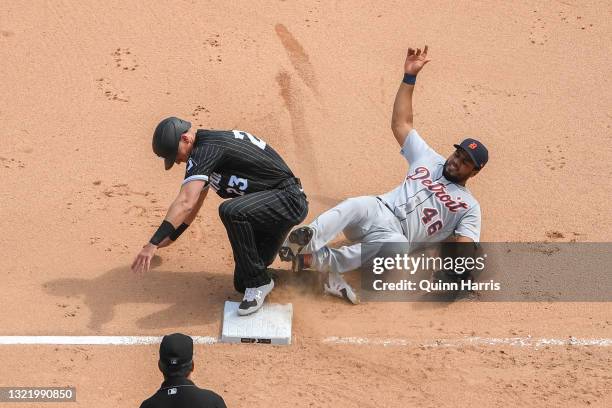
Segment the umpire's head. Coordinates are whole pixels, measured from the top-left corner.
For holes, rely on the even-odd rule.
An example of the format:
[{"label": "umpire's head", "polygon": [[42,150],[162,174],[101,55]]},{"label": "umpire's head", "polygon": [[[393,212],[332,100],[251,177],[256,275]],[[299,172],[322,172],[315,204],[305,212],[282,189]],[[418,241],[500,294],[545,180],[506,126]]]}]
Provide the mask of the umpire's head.
[{"label": "umpire's head", "polygon": [[168,117],[161,121],[157,126],[154,132],[152,143],[153,150],[156,155],[164,158],[166,171],[170,169],[174,163],[178,163],[186,162],[191,152],[195,138],[195,130],[189,122],[176,117]]},{"label": "umpire's head", "polygon": [[193,341],[191,337],[180,333],[174,333],[163,337],[159,351],[159,361],[158,366],[160,370],[166,378],[171,377],[189,377],[194,368],[193,357]]}]

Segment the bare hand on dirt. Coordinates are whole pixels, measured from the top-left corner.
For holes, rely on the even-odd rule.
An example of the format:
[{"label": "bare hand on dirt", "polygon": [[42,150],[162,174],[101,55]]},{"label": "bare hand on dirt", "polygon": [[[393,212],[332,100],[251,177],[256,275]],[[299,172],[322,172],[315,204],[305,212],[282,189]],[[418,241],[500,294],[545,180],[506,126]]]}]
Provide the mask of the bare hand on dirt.
[{"label": "bare hand on dirt", "polygon": [[131,268],[132,272],[139,273],[148,272],[150,268],[150,264],[153,257],[157,248],[154,244],[148,243],[142,249],[133,262]]}]

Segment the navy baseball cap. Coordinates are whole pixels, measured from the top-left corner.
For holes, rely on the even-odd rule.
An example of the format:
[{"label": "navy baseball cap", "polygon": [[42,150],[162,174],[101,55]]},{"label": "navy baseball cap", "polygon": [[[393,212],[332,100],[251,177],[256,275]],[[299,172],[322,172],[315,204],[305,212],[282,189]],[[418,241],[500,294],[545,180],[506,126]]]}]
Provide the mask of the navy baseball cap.
[{"label": "navy baseball cap", "polygon": [[168,170],[172,167],[175,161],[181,135],[188,131],[191,127],[191,123],[187,121],[174,117],[170,117],[161,121],[157,126],[154,132],[152,144],[153,150],[155,154],[165,159],[165,169]]},{"label": "navy baseball cap", "polygon": [[170,374],[181,371],[192,364],[193,358],[193,339],[189,336],[179,333],[176,333],[164,336],[160,345],[159,354],[159,368],[166,374]]},{"label": "navy baseball cap", "polygon": [[470,157],[474,163],[477,169],[482,169],[488,161],[488,150],[482,143],[475,139],[467,138],[459,144],[454,144],[455,148],[464,150]]}]

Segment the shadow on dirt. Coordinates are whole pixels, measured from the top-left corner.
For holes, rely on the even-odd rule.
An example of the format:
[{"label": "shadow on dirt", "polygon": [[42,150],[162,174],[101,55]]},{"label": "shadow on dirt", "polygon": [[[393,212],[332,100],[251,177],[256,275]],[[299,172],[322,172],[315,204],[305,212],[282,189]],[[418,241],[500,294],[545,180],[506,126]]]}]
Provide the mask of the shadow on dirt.
[{"label": "shadow on dirt", "polygon": [[72,278],[52,280],[44,284],[45,291],[56,296],[73,296],[82,297],[84,304],[92,311],[88,327],[95,330],[101,329],[103,325],[113,320],[116,306],[129,303],[138,304],[161,304],[170,306],[162,310],[139,318],[136,322],[137,327],[147,329],[173,327],[184,325],[200,325],[219,320],[225,299],[238,300],[242,297],[234,290],[231,275],[219,274],[207,272],[177,272],[166,270],[160,270],[161,262],[160,257],[154,257],[151,271],[142,276],[133,274],[128,266],[113,269],[94,279],[86,279]]},{"label": "shadow on dirt", "polygon": [[[162,310],[136,319],[136,327],[146,329],[158,329],[181,326],[202,325],[220,321],[222,315],[223,305],[226,300],[238,301],[242,300],[242,295],[233,289],[233,275],[204,272],[178,272],[161,269],[161,259],[157,256],[153,259],[152,268],[146,275],[134,275],[128,266],[113,269],[94,279],[67,278],[49,281],[44,284],[44,290],[51,295],[80,297],[91,312],[91,317],[87,327],[97,331],[114,319],[117,306],[125,304],[150,304],[169,305]],[[289,270],[269,269],[277,288],[272,294],[270,300],[276,302],[281,301],[290,302],[296,296],[320,295],[322,286],[320,274],[306,272],[295,274]]]}]

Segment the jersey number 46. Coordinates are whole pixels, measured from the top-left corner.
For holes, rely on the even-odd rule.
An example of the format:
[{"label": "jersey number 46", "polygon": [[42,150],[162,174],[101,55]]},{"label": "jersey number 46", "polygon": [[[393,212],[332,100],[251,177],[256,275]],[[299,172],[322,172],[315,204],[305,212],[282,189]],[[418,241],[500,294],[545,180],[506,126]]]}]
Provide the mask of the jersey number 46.
[{"label": "jersey number 46", "polygon": [[434,217],[438,216],[438,211],[434,208],[427,208],[427,207],[423,209],[423,216],[421,220],[426,227],[427,225],[427,231],[429,236],[433,235],[433,234],[442,229],[443,225],[442,221],[439,219],[433,222]]}]

